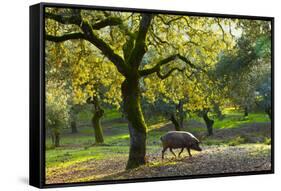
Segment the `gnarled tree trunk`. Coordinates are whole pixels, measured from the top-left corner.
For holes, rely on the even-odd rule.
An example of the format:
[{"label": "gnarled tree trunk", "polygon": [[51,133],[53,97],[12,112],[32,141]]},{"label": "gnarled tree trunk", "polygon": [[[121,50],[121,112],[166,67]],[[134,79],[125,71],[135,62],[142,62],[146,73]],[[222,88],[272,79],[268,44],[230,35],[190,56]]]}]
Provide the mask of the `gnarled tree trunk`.
[{"label": "gnarled tree trunk", "polygon": [[180,129],[184,128],[183,127],[183,125],[185,114],[183,108],[183,104],[184,104],[183,100],[180,100],[178,105],[177,108],[179,116],[179,121]]},{"label": "gnarled tree trunk", "polygon": [[103,115],[104,111],[101,109],[99,110],[94,112],[94,114],[92,118],[92,124],[94,129],[95,135],[95,142],[98,143],[103,143],[104,141],[102,129],[101,124],[101,119]]},{"label": "gnarled tree trunk", "polygon": [[202,116],[205,122],[207,128],[208,134],[209,136],[213,135],[213,128],[214,120],[213,120],[208,117],[208,113],[209,111],[208,109],[204,109],[202,112]]},{"label": "gnarled tree trunk", "polygon": [[271,107],[267,107],[265,110],[265,111],[267,114],[270,120],[272,120],[272,116]]},{"label": "gnarled tree trunk", "polygon": [[72,105],[70,109],[70,118],[71,122],[70,123],[71,133],[73,134],[78,133],[76,121],[77,121],[77,109],[78,105]]},{"label": "gnarled tree trunk", "polygon": [[244,108],[244,117],[248,117],[249,111],[248,112],[248,107],[246,105]]},{"label": "gnarled tree trunk", "polygon": [[92,124],[94,129],[95,139],[95,143],[99,144],[104,142],[103,133],[101,123],[101,118],[103,117],[104,111],[101,107],[100,105],[97,97],[93,97],[92,100],[87,100],[88,103],[92,103],[94,106],[94,113],[92,119]]},{"label": "gnarled tree trunk", "polygon": [[181,128],[180,124],[176,118],[175,114],[171,114],[170,120],[171,120],[174,125],[176,131],[180,131],[181,129]]},{"label": "gnarled tree trunk", "polygon": [[73,134],[78,133],[76,122],[74,119],[73,122],[72,120],[70,125],[71,127],[71,133]]},{"label": "gnarled tree trunk", "polygon": [[55,147],[59,147],[60,145],[60,133],[58,132],[52,132],[51,139],[52,137],[52,143]]},{"label": "gnarled tree trunk", "polygon": [[146,146],[146,132],[147,128],[144,119],[141,106],[140,99],[140,95],[139,80],[137,75],[132,75],[131,79],[125,79],[122,84],[122,92],[124,108],[124,111],[128,121],[128,125],[130,136],[130,145],[129,158],[127,164],[126,169],[131,169],[139,166],[145,164]]},{"label": "gnarled tree trunk", "polygon": [[57,133],[55,135],[55,147],[59,147],[60,145],[60,135],[61,134]]}]

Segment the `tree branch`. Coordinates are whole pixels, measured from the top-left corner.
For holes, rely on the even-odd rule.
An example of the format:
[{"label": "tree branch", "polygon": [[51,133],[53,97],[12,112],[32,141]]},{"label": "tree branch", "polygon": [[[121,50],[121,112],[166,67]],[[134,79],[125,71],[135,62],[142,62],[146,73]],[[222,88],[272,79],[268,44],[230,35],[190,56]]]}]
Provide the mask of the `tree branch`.
[{"label": "tree branch", "polygon": [[122,57],[121,57],[112,50],[110,46],[101,39],[96,36],[93,32],[92,26],[86,21],[83,21],[81,25],[81,28],[87,40],[97,47],[112,63],[117,67],[118,71],[124,75],[128,75],[129,73],[128,69],[128,65],[126,65]]},{"label": "tree branch", "polygon": [[66,16],[64,16],[60,15],[47,12],[45,14],[45,18],[51,19],[56,21],[62,24],[71,24],[80,25],[81,21],[81,17],[76,15]]},{"label": "tree branch", "polygon": [[[45,15],[46,18],[54,20],[62,24],[74,24],[79,26],[81,24],[82,20],[81,15],[80,17],[79,13],[69,16],[64,16],[56,14],[46,12]],[[92,29],[94,30],[98,30],[105,27],[110,26],[115,26],[121,24],[122,24],[122,20],[119,18],[115,17],[111,17],[106,19],[105,19],[96,23],[92,25]]]},{"label": "tree branch", "polygon": [[217,17],[216,21],[219,27],[222,32],[222,38],[225,43],[225,33],[223,28],[221,24],[220,25],[220,21]]},{"label": "tree branch", "polygon": [[178,68],[172,68],[169,72],[163,75],[159,72],[161,71],[159,69],[156,73],[159,78],[163,80],[164,79],[165,79],[170,76],[173,72],[177,70],[181,72],[182,72],[186,69],[184,68],[182,69]]},{"label": "tree branch", "polygon": [[110,18],[108,18],[92,25],[92,29],[95,30],[96,30],[109,26],[115,26],[121,24],[122,24],[122,20],[120,18],[112,17]]},{"label": "tree branch", "polygon": [[191,67],[197,69],[198,69],[198,67],[191,63],[188,59],[183,56],[182,56],[179,54],[174,54],[176,55],[172,55],[160,61],[153,67],[152,68],[146,69],[139,71],[140,75],[142,76],[146,76],[153,73],[161,71],[160,70],[161,66],[162,66],[169,63],[169,62],[173,61],[177,59],[179,59],[183,61]]},{"label": "tree branch", "polygon": [[145,48],[145,41],[148,30],[152,20],[153,16],[152,14],[142,14],[142,18],[140,22],[138,33],[135,43],[135,46],[128,60],[128,63],[137,68],[140,65],[142,58],[146,51]]},{"label": "tree branch", "polygon": [[60,36],[55,36],[46,34],[45,39],[46,37],[46,40],[54,42],[61,42],[69,40],[80,39],[85,39],[85,38],[84,34],[80,33],[69,33],[71,34],[67,34]]},{"label": "tree branch", "polygon": [[158,19],[159,17],[160,19],[165,25],[169,26],[171,23],[171,22],[182,19],[183,16],[179,16],[169,20],[170,21],[165,21],[164,18],[158,15],[157,14]]},{"label": "tree branch", "polygon": [[79,33],[77,33],[60,36],[58,37],[47,35],[45,39],[56,42],[61,42],[66,40],[75,39],[83,39],[87,40],[94,45],[116,66],[118,71],[124,75],[128,75],[128,66],[127,66],[122,58],[112,50],[110,46],[101,39],[96,36],[93,31],[95,29],[99,29],[108,26],[113,25],[117,25],[122,21],[118,18],[109,18],[97,23],[93,25],[89,24],[88,22],[83,20],[81,16],[80,10],[73,10],[73,14],[70,16],[64,16],[51,13],[45,13],[45,17],[56,21],[63,24],[75,24],[79,26],[83,32],[85,34]]}]

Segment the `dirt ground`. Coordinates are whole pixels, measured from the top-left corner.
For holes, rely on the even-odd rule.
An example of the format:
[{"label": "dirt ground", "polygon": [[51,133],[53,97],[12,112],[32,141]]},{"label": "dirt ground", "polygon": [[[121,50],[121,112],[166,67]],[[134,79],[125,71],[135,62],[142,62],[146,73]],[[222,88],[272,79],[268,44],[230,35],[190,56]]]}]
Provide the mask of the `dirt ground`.
[{"label": "dirt ground", "polygon": [[241,172],[254,171],[271,170],[271,149],[269,145],[259,144],[243,144],[245,145],[233,146],[204,146],[202,152],[198,152],[194,151],[192,157],[188,156],[187,152],[184,153],[181,158],[175,158],[168,152],[164,160],[161,159],[161,148],[159,153],[154,154],[148,153],[147,158],[148,162],[147,164],[136,169],[124,171],[126,165],[127,157],[125,156],[116,157],[105,160],[90,160],[83,162],[74,164],[66,169],[48,169],[51,173],[53,177],[47,177],[46,183],[61,183],[85,181],[109,180],[159,177],[193,175],[235,172]]}]

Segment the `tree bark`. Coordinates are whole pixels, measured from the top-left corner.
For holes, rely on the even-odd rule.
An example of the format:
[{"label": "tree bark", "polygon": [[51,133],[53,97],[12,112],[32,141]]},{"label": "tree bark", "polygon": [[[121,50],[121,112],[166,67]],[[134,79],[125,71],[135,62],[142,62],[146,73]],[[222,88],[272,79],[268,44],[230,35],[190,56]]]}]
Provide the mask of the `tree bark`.
[{"label": "tree bark", "polygon": [[177,120],[175,116],[175,114],[171,114],[170,120],[171,120],[174,125],[176,131],[181,131],[181,127],[179,122]]},{"label": "tree bark", "polygon": [[248,111],[248,107],[246,105],[244,108],[244,117],[248,117],[248,113],[249,115]]},{"label": "tree bark", "polygon": [[213,135],[213,128],[214,120],[213,120],[208,117],[208,112],[210,111],[206,110],[203,110],[203,114],[202,116],[206,125],[208,133],[209,136]]},{"label": "tree bark", "polygon": [[270,120],[272,120],[272,116],[271,107],[269,107],[265,109],[265,111],[267,114]]},{"label": "tree bark", "polygon": [[146,148],[146,132],[147,128],[144,119],[141,106],[140,99],[140,93],[139,80],[137,75],[132,75],[129,79],[125,79],[122,84],[122,92],[124,108],[124,113],[128,121],[128,125],[130,136],[130,143],[129,158],[127,164],[126,169],[130,169],[135,168],[141,165],[145,164]]},{"label": "tree bark", "polygon": [[55,135],[55,147],[59,147],[60,145],[60,135],[61,134],[57,133]]},{"label": "tree bark", "polygon": [[51,137],[52,139],[52,143],[55,147],[59,147],[60,145],[60,134],[61,133],[53,132]]},{"label": "tree bark", "polygon": [[78,133],[78,131],[76,121],[77,121],[78,105],[73,104],[70,109],[70,118],[71,122],[70,123],[71,133],[73,134]]},{"label": "tree bark", "polygon": [[93,97],[93,100],[91,102],[94,106],[94,114],[92,118],[92,124],[94,129],[95,139],[95,143],[99,144],[104,142],[103,133],[101,123],[101,119],[104,113],[104,110],[101,108],[97,97]]},{"label": "tree bark", "polygon": [[78,133],[76,122],[77,121],[73,120],[70,125],[71,125],[71,133],[73,134]]},{"label": "tree bark", "polygon": [[183,108],[183,103],[184,105],[183,100],[180,100],[178,106],[177,106],[179,117],[179,121],[180,129],[184,128],[183,121],[184,123],[184,116],[185,116]]},{"label": "tree bark", "polygon": [[100,111],[95,111],[93,116],[92,119],[92,124],[94,129],[95,135],[95,142],[98,143],[103,143],[104,141],[102,129],[101,124],[101,119],[103,115],[103,110],[98,110]]}]

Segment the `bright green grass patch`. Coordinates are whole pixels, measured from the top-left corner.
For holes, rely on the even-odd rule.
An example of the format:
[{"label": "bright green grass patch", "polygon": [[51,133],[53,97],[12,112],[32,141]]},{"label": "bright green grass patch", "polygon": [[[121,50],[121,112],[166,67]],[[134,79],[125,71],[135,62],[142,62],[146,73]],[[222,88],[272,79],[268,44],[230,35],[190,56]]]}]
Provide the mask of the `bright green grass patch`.
[{"label": "bright green grass patch", "polygon": [[77,114],[78,120],[83,121],[87,121],[91,120],[91,118],[93,115],[92,111],[87,109],[88,110],[84,110],[80,112]]},{"label": "bright green grass patch", "polygon": [[241,125],[249,123],[253,123],[268,122],[270,121],[267,115],[262,113],[250,113],[248,117],[246,118],[243,117],[243,114],[236,112],[235,114],[234,112],[230,114],[232,115],[228,115],[222,120],[215,119],[214,128],[223,128],[221,129],[228,128],[233,128],[238,127]]},{"label": "bright green grass patch", "polygon": [[47,168],[54,167],[62,167],[64,168],[74,164],[92,159],[99,160],[110,158],[114,155],[127,155],[129,150],[129,146],[92,146],[94,147],[90,147],[87,149],[82,148],[74,149],[65,149],[59,148],[47,151],[46,152],[46,164]]},{"label": "bright green grass patch", "polygon": [[[104,115],[102,119],[105,121],[109,121],[114,119],[118,119],[121,118],[122,115],[121,112],[118,111],[114,109],[105,109]],[[92,111],[90,109],[86,109],[78,113],[78,120],[81,121],[90,121],[93,115]]]},{"label": "bright green grass patch", "polygon": [[120,119],[122,116],[121,112],[118,111],[114,109],[105,109],[104,118],[104,120],[108,120],[109,121],[115,119]]},{"label": "bright green grass patch", "polygon": [[[115,156],[120,156],[127,157],[129,152],[129,146],[94,146],[87,149],[80,148],[76,149],[65,149],[59,148],[51,150],[46,151],[46,167],[49,168],[55,167],[58,168],[66,168],[77,163],[85,162],[85,161],[94,159],[97,160],[103,160],[114,157]],[[161,152],[161,147],[155,145],[153,146],[147,146],[147,152],[150,153],[157,153]]]}]

